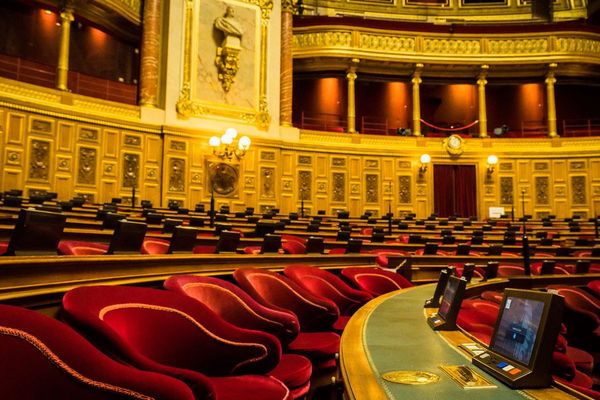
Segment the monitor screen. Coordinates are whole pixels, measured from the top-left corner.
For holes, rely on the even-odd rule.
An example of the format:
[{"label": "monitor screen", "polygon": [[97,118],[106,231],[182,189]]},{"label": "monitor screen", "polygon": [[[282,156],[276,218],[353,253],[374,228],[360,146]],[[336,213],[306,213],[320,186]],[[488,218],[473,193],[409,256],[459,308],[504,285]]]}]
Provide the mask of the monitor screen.
[{"label": "monitor screen", "polygon": [[438,315],[446,320],[448,314],[455,299],[460,282],[459,278],[452,276],[451,278],[450,276],[446,285],[438,312]]},{"label": "monitor screen", "polygon": [[439,279],[435,289],[434,296],[433,294],[434,299],[439,299],[439,298],[442,294],[445,288],[448,281],[448,277],[450,276],[450,271],[447,269],[443,269],[440,273]]},{"label": "monitor screen", "polygon": [[507,296],[505,300],[503,308],[500,315],[490,349],[497,353],[516,361],[524,365],[529,365],[536,340],[545,305],[544,301],[514,296]]}]

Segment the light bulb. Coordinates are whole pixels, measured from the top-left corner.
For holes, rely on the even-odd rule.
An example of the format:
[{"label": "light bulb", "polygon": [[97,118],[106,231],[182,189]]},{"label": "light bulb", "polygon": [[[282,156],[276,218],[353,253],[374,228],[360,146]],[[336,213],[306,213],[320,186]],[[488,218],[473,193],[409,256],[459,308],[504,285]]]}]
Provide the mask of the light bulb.
[{"label": "light bulb", "polygon": [[250,147],[251,141],[249,137],[247,136],[243,136],[239,139],[238,148],[241,150],[246,151]]},{"label": "light bulb", "polygon": [[495,155],[490,155],[489,157],[488,155],[487,163],[490,165],[496,165],[498,162],[498,157]]},{"label": "light bulb", "polygon": [[431,158],[429,154],[422,154],[420,158],[420,162],[423,164],[427,164],[431,162]]},{"label": "light bulb", "polygon": [[230,136],[226,134],[223,134],[221,138],[221,142],[226,145],[230,145],[233,141],[233,138]]},{"label": "light bulb", "polygon": [[209,145],[212,147],[218,147],[220,144],[220,139],[216,136],[212,136],[209,140]]},{"label": "light bulb", "polygon": [[238,133],[236,129],[234,128],[228,128],[225,133],[225,135],[229,136],[233,139],[235,139],[237,137]]}]

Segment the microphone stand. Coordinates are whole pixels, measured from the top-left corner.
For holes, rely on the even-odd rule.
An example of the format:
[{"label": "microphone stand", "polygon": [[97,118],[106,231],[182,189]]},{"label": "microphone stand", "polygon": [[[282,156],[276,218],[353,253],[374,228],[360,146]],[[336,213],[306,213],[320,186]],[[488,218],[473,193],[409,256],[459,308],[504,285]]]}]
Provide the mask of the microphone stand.
[{"label": "microphone stand", "polygon": [[524,207],[525,209],[525,199],[524,201],[525,190],[521,190],[522,200],[522,209],[523,223],[522,246],[523,263],[524,271],[524,275],[529,276],[531,275],[531,273],[529,247],[526,224],[525,212]]},{"label": "microphone stand", "polygon": [[389,185],[389,189],[390,197],[388,205],[388,235],[392,235],[392,217],[393,215],[391,211],[392,193],[392,183],[390,180]]},{"label": "microphone stand", "polygon": [[214,188],[211,183],[211,190],[210,209],[210,227],[212,228],[214,227],[215,211],[215,205],[214,192]]},{"label": "microphone stand", "polygon": [[301,189],[301,218],[304,218],[304,189]]}]

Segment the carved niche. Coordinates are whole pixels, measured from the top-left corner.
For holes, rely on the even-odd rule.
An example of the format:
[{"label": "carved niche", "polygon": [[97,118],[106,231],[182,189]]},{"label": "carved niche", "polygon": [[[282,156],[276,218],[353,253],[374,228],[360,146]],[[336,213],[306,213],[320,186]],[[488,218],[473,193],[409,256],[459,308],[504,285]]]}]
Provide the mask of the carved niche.
[{"label": "carved niche", "polygon": [[50,148],[50,142],[39,140],[31,140],[30,161],[29,179],[48,180],[49,174]]},{"label": "carved niche", "polygon": [[261,174],[262,183],[261,185],[262,189],[261,198],[275,198],[275,169],[270,167],[263,167],[261,170]]},{"label": "carved niche", "polygon": [[536,203],[541,205],[549,204],[549,192],[548,194],[549,187],[549,178],[545,176],[539,176],[535,178],[536,198]]},{"label": "carved niche", "polygon": [[500,204],[513,204],[513,177],[500,177]]},{"label": "carved niche", "polygon": [[123,177],[122,175],[123,183],[123,187],[138,187],[139,167],[139,163],[140,157],[138,154],[126,153],[123,156]]},{"label": "carved niche", "polygon": [[169,161],[169,191],[174,192],[185,192],[185,160],[180,158],[171,158]]},{"label": "carved niche", "polygon": [[306,200],[311,198],[311,187],[312,175],[311,171],[299,171],[299,199],[303,199]]},{"label": "carved niche", "polygon": [[366,174],[366,202],[374,203],[378,201],[378,175],[372,174]]},{"label": "carved niche", "polygon": [[79,152],[79,165],[77,177],[77,182],[80,184],[95,185],[96,181],[97,152],[96,148],[80,147]]},{"label": "carved niche", "polygon": [[345,188],[346,178],[344,173],[338,172],[334,172],[332,175],[333,184],[332,197],[332,202],[345,202]]}]

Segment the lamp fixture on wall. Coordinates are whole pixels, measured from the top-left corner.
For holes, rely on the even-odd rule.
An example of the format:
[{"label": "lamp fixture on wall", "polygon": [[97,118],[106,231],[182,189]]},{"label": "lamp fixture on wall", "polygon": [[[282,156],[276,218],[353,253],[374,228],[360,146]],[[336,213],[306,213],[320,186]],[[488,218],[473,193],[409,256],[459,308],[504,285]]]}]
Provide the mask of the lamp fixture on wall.
[{"label": "lamp fixture on wall", "polygon": [[247,136],[241,136],[238,140],[237,146],[234,145],[234,141],[238,134],[236,128],[228,128],[224,134],[220,138],[216,136],[210,137],[209,144],[213,149],[213,154],[221,159],[231,161],[234,156],[237,160],[241,160],[245,155],[250,146],[251,142],[250,138]]},{"label": "lamp fixture on wall", "polygon": [[419,171],[419,175],[422,176],[426,173],[428,166],[431,161],[431,156],[428,154],[422,154],[420,158],[421,166],[420,164]]},{"label": "lamp fixture on wall", "polygon": [[489,155],[487,159],[487,171],[486,171],[488,178],[493,174],[495,167],[495,166],[498,162],[498,157],[495,155]]}]

